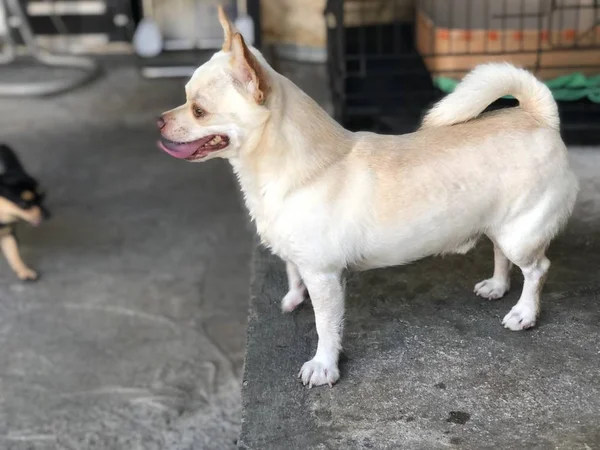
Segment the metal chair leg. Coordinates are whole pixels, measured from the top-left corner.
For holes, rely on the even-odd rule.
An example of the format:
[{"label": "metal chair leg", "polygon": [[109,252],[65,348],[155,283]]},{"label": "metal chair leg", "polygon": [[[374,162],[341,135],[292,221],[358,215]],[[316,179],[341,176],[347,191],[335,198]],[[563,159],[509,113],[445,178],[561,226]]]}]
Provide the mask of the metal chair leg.
[{"label": "metal chair leg", "polygon": [[[25,83],[21,82],[9,83],[0,83],[0,96],[40,96],[51,95],[68,91],[88,82],[97,76],[100,72],[100,68],[96,61],[86,57],[66,55],[55,55],[39,47],[26,15],[19,0],[0,0],[5,8],[8,23],[8,16],[14,17],[18,23],[17,28],[31,56],[43,66],[58,68],[75,69],[80,72],[77,76],[67,79],[48,80]],[[0,56],[0,64],[7,65],[15,61],[16,57],[15,43],[11,36],[11,31],[9,27],[6,36],[5,50]]]}]

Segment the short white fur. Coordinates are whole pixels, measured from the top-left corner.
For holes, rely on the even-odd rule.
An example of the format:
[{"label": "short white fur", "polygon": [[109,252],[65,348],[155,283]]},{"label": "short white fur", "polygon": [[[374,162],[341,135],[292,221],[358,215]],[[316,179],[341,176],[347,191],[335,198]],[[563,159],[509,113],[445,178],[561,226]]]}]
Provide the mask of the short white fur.
[{"label": "short white fur", "polygon": [[[270,89],[263,105],[253,101],[254,88],[235,81],[235,58],[242,57],[233,50],[231,54],[222,51],[198,69],[187,85],[188,103],[165,114],[168,119],[162,134],[173,140],[192,140],[216,131],[230,134],[230,146],[210,156],[228,158],[239,181],[248,208],[263,243],[286,262],[290,288],[280,305],[285,312],[294,310],[309,295],[313,306],[319,340],[315,356],[301,367],[299,376],[306,385],[331,385],[339,379],[338,359],[342,344],[344,305],[344,269],[362,270],[408,263],[430,255],[467,252],[485,234],[494,244],[494,276],[475,285],[475,292],[486,299],[501,298],[510,288],[509,271],[513,264],[520,268],[525,280],[520,298],[501,323],[511,331],[533,327],[540,312],[540,293],[551,262],[545,256],[546,248],[570,216],[578,190],[577,181],[569,167],[566,151],[558,130],[559,122],[556,105],[549,90],[530,73],[506,64],[489,64],[477,68],[427,114],[421,131],[401,136],[383,136],[371,133],[352,133],[342,128],[293,83],[273,70],[255,48],[250,50],[263,69]],[[491,102],[504,95],[515,95],[522,107],[480,115]],[[189,104],[197,95],[206,98],[210,117],[201,123],[191,120]]]}]

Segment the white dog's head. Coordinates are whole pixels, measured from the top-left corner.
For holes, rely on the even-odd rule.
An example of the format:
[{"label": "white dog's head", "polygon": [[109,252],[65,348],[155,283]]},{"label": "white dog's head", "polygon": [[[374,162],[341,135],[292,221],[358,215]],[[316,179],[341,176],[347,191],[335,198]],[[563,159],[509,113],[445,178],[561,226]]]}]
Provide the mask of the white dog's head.
[{"label": "white dog's head", "polygon": [[198,68],[185,87],[186,95],[186,103],[163,114],[157,121],[162,136],[158,146],[172,156],[189,161],[200,162],[216,157],[228,158],[236,155],[252,134],[260,133],[271,113],[266,105],[271,89],[271,84],[264,60],[258,51],[245,45],[243,37],[236,31],[220,7],[219,15],[225,34],[222,51],[217,52],[210,60]]}]

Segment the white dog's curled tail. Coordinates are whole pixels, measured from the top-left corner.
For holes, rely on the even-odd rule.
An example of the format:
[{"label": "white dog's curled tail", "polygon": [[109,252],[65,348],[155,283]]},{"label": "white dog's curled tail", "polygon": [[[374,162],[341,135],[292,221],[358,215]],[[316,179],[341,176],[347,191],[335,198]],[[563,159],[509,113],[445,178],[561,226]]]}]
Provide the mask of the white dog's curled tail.
[{"label": "white dog's curled tail", "polygon": [[440,101],[427,113],[423,121],[423,128],[447,126],[468,121],[476,117],[486,109],[493,101],[510,94],[518,100],[521,108],[532,115],[543,126],[559,130],[559,118],[557,105],[550,90],[531,73],[507,63],[489,63],[475,67],[458,85],[455,90]]}]

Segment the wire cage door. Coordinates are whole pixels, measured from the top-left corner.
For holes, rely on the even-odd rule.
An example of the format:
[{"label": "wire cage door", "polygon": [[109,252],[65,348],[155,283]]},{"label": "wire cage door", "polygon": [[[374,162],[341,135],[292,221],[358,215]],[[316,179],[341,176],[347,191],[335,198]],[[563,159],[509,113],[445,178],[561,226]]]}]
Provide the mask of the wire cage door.
[{"label": "wire cage door", "polygon": [[[336,119],[349,128],[396,133],[414,130],[425,110],[445,93],[450,92],[463,75],[479,64],[494,61],[506,61],[531,70],[549,85],[558,101],[565,132],[571,132],[575,140],[587,133],[593,137],[593,131],[600,120],[600,0],[329,0],[325,12],[328,31],[328,67]],[[499,101],[494,108],[508,103]]]}]

